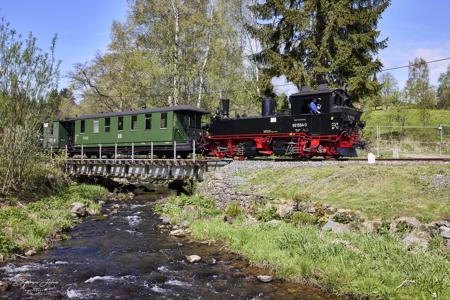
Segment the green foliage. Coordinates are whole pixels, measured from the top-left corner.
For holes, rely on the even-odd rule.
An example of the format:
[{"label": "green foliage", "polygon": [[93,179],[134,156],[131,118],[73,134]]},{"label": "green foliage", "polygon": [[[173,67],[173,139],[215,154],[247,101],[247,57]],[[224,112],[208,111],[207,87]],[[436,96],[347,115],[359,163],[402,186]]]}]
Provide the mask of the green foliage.
[{"label": "green foliage", "polygon": [[450,66],[449,64],[445,73],[441,73],[438,82],[437,96],[438,100],[438,108],[449,109],[450,109]]},{"label": "green foliage", "polygon": [[406,234],[410,233],[413,229],[413,227],[408,223],[404,221],[401,221],[397,223],[396,228],[396,232],[400,237],[404,237]]},{"label": "green foliage", "polygon": [[[290,224],[283,224],[276,228],[261,226],[250,227],[235,223],[231,224],[224,223],[218,219],[211,221],[194,221],[190,227],[195,238],[202,240],[218,240],[223,241],[229,250],[240,253],[249,260],[252,264],[263,265],[272,270],[276,271],[278,276],[296,281],[311,280],[318,282],[337,295],[350,294],[358,298],[391,299],[424,299],[431,298],[432,293],[436,293],[440,299],[450,298],[450,263],[443,254],[436,252],[430,253],[418,251],[408,251],[400,241],[394,237],[350,233],[343,235],[338,235],[331,232],[324,233],[314,226],[308,226],[296,227]],[[406,279],[415,281],[415,284],[408,284],[398,288]],[[336,243],[337,238],[347,243]]]},{"label": "green foliage", "polygon": [[240,215],[241,215],[242,212],[240,208],[238,203],[237,202],[233,202],[229,204],[225,210],[225,212],[224,212],[226,216],[234,218]]},{"label": "green foliage", "polygon": [[248,113],[254,105],[249,99],[256,99],[257,90],[255,76],[245,63],[244,47],[248,44],[242,32],[244,1],[209,0],[189,1],[174,0],[169,2],[165,0],[131,0],[129,4],[129,12],[125,23],[114,22],[111,31],[111,40],[108,52],[85,64],[77,64],[71,76],[76,89],[85,94],[81,105],[85,111],[94,112],[109,110],[124,110],[140,108],[145,105],[148,107],[187,104],[212,110],[218,106],[219,96],[222,92],[233,101],[234,107],[240,111]]},{"label": "green foliage", "polygon": [[166,204],[159,205],[155,206],[154,210],[156,212],[169,217],[171,221],[176,222],[184,220],[192,220],[192,219],[216,216],[220,214],[220,212],[216,207],[214,201],[208,198],[195,195],[187,196],[189,195],[182,195],[170,197]]},{"label": "green foliage", "polygon": [[184,191],[187,195],[191,195],[195,194],[197,187],[197,181],[193,180],[185,180],[183,185],[183,189]]},{"label": "green foliage", "polygon": [[396,166],[380,165],[370,167],[363,165],[346,165],[345,167],[335,166],[291,168],[270,169],[253,172],[241,173],[249,180],[240,189],[244,192],[248,192],[256,185],[261,186],[260,193],[276,199],[293,199],[295,195],[306,190],[310,193],[310,202],[315,203],[320,202],[333,205],[334,207],[359,211],[370,219],[376,219],[391,220],[398,216],[427,217],[436,220],[445,219],[448,215],[449,199],[450,188],[445,186],[441,188],[432,188],[428,185],[432,177],[437,174],[447,174],[450,170],[450,165],[405,165],[400,168]]},{"label": "green foliage", "polygon": [[390,4],[390,0],[372,1],[299,1],[274,0],[261,2],[257,1],[250,8],[260,21],[254,25],[248,25],[248,29],[255,39],[259,40],[263,47],[262,51],[254,58],[266,63],[265,76],[269,78],[283,74],[298,86],[316,86],[321,83],[326,82],[331,85],[348,83],[353,99],[359,99],[364,96],[378,94],[379,86],[373,76],[382,68],[381,62],[375,58],[378,51],[386,47],[388,39],[378,40],[377,24],[383,12]]},{"label": "green foliage", "polygon": [[316,216],[315,215],[304,212],[295,212],[289,216],[289,222],[297,226],[308,225],[313,225],[318,223],[318,220]]},{"label": "green foliage", "polygon": [[8,207],[0,209],[0,254],[6,255],[10,255],[15,252],[31,249],[41,249],[48,243],[48,239],[58,232],[71,228],[76,222],[70,211],[71,203],[78,202],[85,204],[90,211],[99,213],[100,207],[96,201],[106,198],[107,190],[103,187],[80,184],[68,187],[60,191],[57,195],[48,197],[44,199],[27,204],[25,207]]},{"label": "green foliage", "polygon": [[16,33],[5,20],[0,19],[0,68],[1,72],[0,81],[0,163],[0,197],[6,197],[15,196],[24,191],[29,184],[33,184],[39,177],[45,166],[45,158],[38,144],[41,126],[44,120],[52,115],[53,104],[50,100],[51,91],[56,88],[59,74],[59,62],[54,60],[55,38],[52,43],[50,53],[46,53],[38,48],[36,39],[30,34],[26,39]]},{"label": "green foliage", "polygon": [[258,221],[266,222],[280,218],[279,217],[276,209],[277,208],[266,205],[261,205],[263,206],[258,207],[256,211],[255,216]]},{"label": "green foliage", "polygon": [[362,221],[359,216],[355,213],[350,211],[346,212],[343,212],[337,213],[333,216],[333,220],[336,222],[344,224],[355,223],[360,222]]}]

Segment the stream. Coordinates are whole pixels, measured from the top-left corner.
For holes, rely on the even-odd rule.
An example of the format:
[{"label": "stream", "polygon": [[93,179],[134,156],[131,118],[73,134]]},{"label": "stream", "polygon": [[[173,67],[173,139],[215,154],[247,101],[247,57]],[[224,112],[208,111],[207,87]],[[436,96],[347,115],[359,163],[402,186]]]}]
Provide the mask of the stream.
[{"label": "stream", "polygon": [[[8,283],[12,286],[7,292],[0,292],[0,299],[197,299],[330,299],[330,296],[319,289],[308,287],[276,279],[269,283],[258,282],[256,275],[268,274],[262,270],[249,266],[248,262],[236,255],[228,253],[219,247],[190,241],[186,239],[171,237],[157,228],[162,223],[153,211],[154,202],[172,192],[166,189],[158,188],[152,191],[137,191],[134,200],[118,202],[107,201],[102,210],[102,214],[107,214],[112,210],[111,206],[118,203],[120,207],[117,213],[107,216],[91,216],[71,230],[69,239],[56,243],[52,249],[40,253],[27,259],[23,259],[0,265],[0,280]],[[201,256],[202,262],[191,264],[186,261],[185,256],[194,254]]]}]

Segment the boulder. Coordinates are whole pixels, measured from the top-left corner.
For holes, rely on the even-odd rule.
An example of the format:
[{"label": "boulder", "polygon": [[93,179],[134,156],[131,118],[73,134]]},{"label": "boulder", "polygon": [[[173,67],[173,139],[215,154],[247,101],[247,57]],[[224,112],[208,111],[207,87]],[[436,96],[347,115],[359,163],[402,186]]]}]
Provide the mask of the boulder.
[{"label": "boulder", "polygon": [[258,275],[257,278],[260,282],[267,283],[271,282],[272,280],[273,282],[273,276],[267,275]]},{"label": "boulder", "polygon": [[186,259],[189,263],[193,263],[201,261],[201,257],[197,255],[188,255],[187,257],[186,255]]},{"label": "boulder", "polygon": [[445,239],[450,239],[450,227],[442,226],[440,227],[439,228],[440,236],[441,236]]},{"label": "boulder", "polygon": [[181,222],[180,226],[184,228],[188,228],[190,224],[189,221],[185,220]]},{"label": "boulder", "polygon": [[166,224],[170,224],[170,219],[167,217],[164,216],[162,217],[161,218],[162,223],[168,225]]},{"label": "boulder", "polygon": [[411,233],[407,235],[406,236],[402,241],[405,245],[410,246],[415,245],[425,248],[428,246],[428,240],[424,238],[417,237],[415,234]]},{"label": "boulder", "polygon": [[72,203],[71,208],[71,213],[76,216],[79,217],[85,217],[87,213],[87,210],[86,205],[83,204],[78,202],[74,202],[76,203]]},{"label": "boulder", "polygon": [[11,287],[12,286],[8,283],[3,281],[0,281],[0,292],[4,292],[8,291]]},{"label": "boulder", "polygon": [[4,261],[4,257],[1,253],[0,256],[0,263]]},{"label": "boulder", "polygon": [[120,205],[119,204],[115,204],[111,206],[111,209],[119,209],[120,207]]},{"label": "boulder", "polygon": [[294,212],[296,207],[295,208],[295,204],[293,201],[289,201],[289,202],[282,204],[278,205],[277,208],[277,213],[281,218],[285,218]]},{"label": "boulder", "polygon": [[179,237],[184,237],[186,234],[185,230],[181,229],[178,229],[170,231],[170,233],[168,233],[172,236]]},{"label": "boulder", "polygon": [[36,254],[37,253],[36,250],[32,249],[29,250],[25,252],[25,256],[31,256]]},{"label": "boulder", "polygon": [[274,219],[275,220],[271,220],[265,223],[267,225],[272,227],[276,227],[281,225],[282,223],[282,221]]},{"label": "boulder", "polygon": [[258,224],[258,223],[257,219],[251,216],[247,216],[245,222],[244,221],[244,226],[254,226]]},{"label": "boulder", "polygon": [[346,225],[335,222],[331,220],[327,220],[329,221],[322,227],[322,231],[331,231],[335,233],[343,233],[350,232],[350,230]]}]

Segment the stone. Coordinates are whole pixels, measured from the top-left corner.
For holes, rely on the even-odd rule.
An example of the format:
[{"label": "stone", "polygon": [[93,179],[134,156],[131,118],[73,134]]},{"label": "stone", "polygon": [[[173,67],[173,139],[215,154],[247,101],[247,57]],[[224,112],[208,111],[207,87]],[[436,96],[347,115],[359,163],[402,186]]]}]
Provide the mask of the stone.
[{"label": "stone", "polygon": [[0,292],[4,292],[8,291],[11,287],[12,286],[8,283],[3,281],[0,281]]},{"label": "stone", "polygon": [[25,256],[31,256],[36,254],[37,253],[36,250],[32,249],[29,250],[25,252]]},{"label": "stone", "polygon": [[401,222],[403,222],[410,226],[410,227],[414,229],[419,227],[421,224],[416,218],[412,217],[400,217],[395,220],[396,225]]},{"label": "stone", "polygon": [[442,227],[439,227],[440,236],[441,236],[445,239],[450,239],[450,227],[440,226]]},{"label": "stone", "polygon": [[280,218],[285,218],[291,214],[295,211],[295,204],[292,200],[292,202],[285,203],[277,206],[277,214],[278,214]]},{"label": "stone", "polygon": [[217,264],[217,260],[214,258],[212,258],[211,261],[211,265],[216,265]]},{"label": "stone", "polygon": [[161,218],[162,223],[168,225],[166,224],[170,224],[170,219],[167,217],[164,216],[162,217]]},{"label": "stone", "polygon": [[110,212],[111,216],[113,214],[117,214],[118,212],[118,210],[116,209],[115,209]]},{"label": "stone", "polygon": [[404,244],[408,246],[417,245],[423,248],[426,248],[428,245],[428,240],[423,238],[420,238],[415,235],[412,233],[411,233],[407,235],[406,236],[402,241]]},{"label": "stone", "polygon": [[86,216],[87,212],[86,205],[83,204],[78,202],[74,202],[76,203],[72,203],[71,208],[71,213],[76,216],[78,217],[82,217]]},{"label": "stone", "polygon": [[120,207],[120,205],[119,204],[115,204],[110,207],[113,209],[119,209]]},{"label": "stone", "polygon": [[101,206],[103,206],[105,203],[105,201],[102,200],[97,203]]},{"label": "stone", "polygon": [[0,263],[4,261],[5,259],[3,255],[1,253],[0,255]]},{"label": "stone", "polygon": [[274,220],[276,219],[272,220],[271,220],[265,223],[267,225],[272,227],[276,227],[281,225],[282,223],[282,221],[278,220]]},{"label": "stone", "polygon": [[187,205],[183,207],[183,213],[186,214],[191,214],[196,212],[196,210],[195,206],[191,205]]},{"label": "stone", "polygon": [[177,237],[183,237],[187,234],[186,233],[183,229],[177,229],[170,231],[169,235]]},{"label": "stone", "polygon": [[244,226],[256,226],[258,223],[257,219],[251,216],[247,216],[245,222],[244,221]]},{"label": "stone", "polygon": [[449,221],[441,220],[443,221],[439,221],[435,222],[436,226],[440,227],[442,226],[446,227],[450,227],[450,223]]},{"label": "stone", "polygon": [[201,261],[201,257],[197,255],[190,255],[186,256],[186,258],[189,263],[193,263]]},{"label": "stone", "polygon": [[257,278],[260,282],[267,283],[271,282],[272,280],[273,282],[273,277],[269,275],[258,275]]},{"label": "stone", "polygon": [[367,221],[362,224],[362,225],[366,232],[372,233],[376,233],[380,225],[381,225],[381,221]]},{"label": "stone", "polygon": [[181,222],[180,226],[184,228],[188,228],[190,224],[189,221],[185,220]]},{"label": "stone", "polygon": [[329,221],[322,227],[322,231],[331,231],[335,233],[343,233],[350,232],[350,230],[346,225],[335,222],[331,220],[327,220]]}]

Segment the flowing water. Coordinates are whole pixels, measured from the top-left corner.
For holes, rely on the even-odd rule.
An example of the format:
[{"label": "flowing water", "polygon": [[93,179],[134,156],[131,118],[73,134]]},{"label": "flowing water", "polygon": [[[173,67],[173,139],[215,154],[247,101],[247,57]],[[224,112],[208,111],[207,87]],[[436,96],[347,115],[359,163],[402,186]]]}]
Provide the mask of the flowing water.
[{"label": "flowing water", "polygon": [[[121,202],[117,214],[112,214],[107,217],[90,217],[75,227],[70,233],[71,238],[56,244],[54,248],[29,258],[0,265],[0,280],[9,283],[12,287],[6,292],[0,292],[0,299],[158,299],[329,299],[329,296],[316,289],[282,281],[277,279],[270,283],[261,283],[256,279],[256,275],[265,274],[264,270],[250,267],[246,261],[215,246],[207,245],[169,236],[157,228],[162,223],[153,212],[152,208],[154,201],[166,195],[168,190],[142,193],[129,202]],[[186,262],[185,256],[193,254],[201,256],[203,261],[193,264]],[[114,203],[108,202],[103,209],[103,213],[107,214]]]}]

